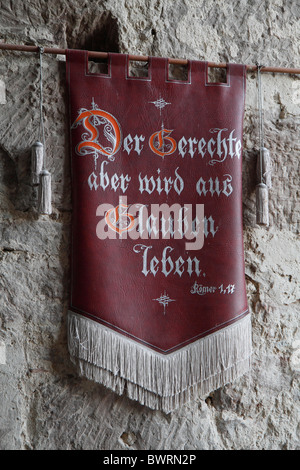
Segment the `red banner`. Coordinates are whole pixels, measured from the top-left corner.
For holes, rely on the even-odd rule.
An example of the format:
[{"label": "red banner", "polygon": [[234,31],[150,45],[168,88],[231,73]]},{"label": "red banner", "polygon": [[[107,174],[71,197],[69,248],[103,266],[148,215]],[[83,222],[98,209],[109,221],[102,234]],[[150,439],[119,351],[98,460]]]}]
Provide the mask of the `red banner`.
[{"label": "red banner", "polygon": [[127,55],[109,54],[107,74],[89,74],[87,51],[68,51],[67,72],[70,101],[70,118],[73,206],[72,245],[72,273],[70,310],[163,355],[167,355],[232,324],[246,316],[248,312],[245,285],[242,221],[242,137],[245,91],[245,66],[228,64],[226,83],[208,83],[207,62],[189,61],[187,81],[174,80],[169,77],[168,59],[149,58],[148,77],[140,78],[129,76]]}]

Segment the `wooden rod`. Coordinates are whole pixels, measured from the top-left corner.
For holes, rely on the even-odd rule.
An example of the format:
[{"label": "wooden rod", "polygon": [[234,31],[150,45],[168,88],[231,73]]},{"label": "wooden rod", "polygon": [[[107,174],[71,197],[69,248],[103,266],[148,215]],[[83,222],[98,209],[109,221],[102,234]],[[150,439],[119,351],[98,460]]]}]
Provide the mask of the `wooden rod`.
[{"label": "wooden rod", "polygon": [[[12,44],[0,43],[0,50],[18,51],[25,52],[39,52],[40,48],[38,46],[20,45]],[[300,74],[300,68],[278,67],[263,66],[261,69],[262,72],[279,73],[296,74]],[[43,49],[44,53],[48,54],[61,55],[66,55],[67,49],[53,48],[44,47]],[[88,51],[88,58],[100,58],[104,59],[108,57],[108,53],[106,52]],[[129,55],[129,60],[134,61],[148,62],[149,56]],[[185,65],[189,64],[187,59],[186,59],[168,58],[170,64]],[[226,68],[227,64],[225,63],[208,62],[208,67],[222,68]],[[256,72],[258,67],[255,65],[246,65],[247,72]]]}]

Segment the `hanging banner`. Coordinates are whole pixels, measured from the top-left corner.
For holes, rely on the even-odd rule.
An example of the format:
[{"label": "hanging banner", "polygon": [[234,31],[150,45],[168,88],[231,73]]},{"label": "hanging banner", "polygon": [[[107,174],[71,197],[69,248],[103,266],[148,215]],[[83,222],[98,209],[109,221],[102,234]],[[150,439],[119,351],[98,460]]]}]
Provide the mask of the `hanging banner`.
[{"label": "hanging banner", "polygon": [[251,330],[245,286],[242,220],[242,137],[245,91],[245,66],[228,64],[226,83],[208,83],[207,62],[189,61],[187,81],[170,79],[168,59],[150,57],[147,78],[129,76],[129,59],[127,55],[109,53],[107,74],[93,74],[88,71],[88,53],[84,51],[67,51],[67,79],[69,92],[73,212],[72,235],[72,271],[69,319],[69,351],[81,374],[152,408],[169,412],[195,395],[202,396],[248,371],[251,352]]}]

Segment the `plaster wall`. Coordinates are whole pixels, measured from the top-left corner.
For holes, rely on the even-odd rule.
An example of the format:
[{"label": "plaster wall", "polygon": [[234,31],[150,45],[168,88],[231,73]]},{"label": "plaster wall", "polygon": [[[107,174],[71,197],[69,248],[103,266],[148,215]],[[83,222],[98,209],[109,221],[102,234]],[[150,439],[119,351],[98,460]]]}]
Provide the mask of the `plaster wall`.
[{"label": "plaster wall", "polygon": [[[69,249],[71,210],[66,109],[65,64],[62,57],[44,55],[44,109],[48,168],[52,174],[53,215],[38,217],[34,209],[38,197],[30,184],[30,147],[37,138],[39,120],[38,55],[3,51],[0,57],[0,449],[90,449],[113,450],[117,449],[176,450],[300,449],[299,398],[300,352],[299,315],[300,311],[299,262],[299,172],[300,76],[264,74],[262,80],[264,97],[265,145],[270,151],[273,163],[272,188],[270,192],[270,227],[264,228],[255,225],[255,167],[258,144],[258,123],[256,74],[248,73],[244,129],[243,195],[246,275],[249,305],[252,314],[253,334],[253,356],[251,373],[205,397],[201,397],[168,415],[150,410],[77,375],[68,357],[66,335],[69,281]],[[214,61],[300,67],[300,5],[298,0],[205,0],[90,0],[0,1],[0,40],[9,43],[75,48]]]}]

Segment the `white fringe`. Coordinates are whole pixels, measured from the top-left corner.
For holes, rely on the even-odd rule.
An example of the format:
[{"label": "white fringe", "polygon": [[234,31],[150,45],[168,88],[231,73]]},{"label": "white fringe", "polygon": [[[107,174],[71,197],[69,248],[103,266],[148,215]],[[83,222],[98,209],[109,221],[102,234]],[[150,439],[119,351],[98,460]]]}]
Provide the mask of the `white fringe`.
[{"label": "white fringe", "polygon": [[251,318],[249,314],[229,326],[196,341],[170,354],[161,354],[110,329],[99,323],[69,311],[68,318],[68,346],[72,360],[77,365],[80,374],[111,389],[120,395],[124,393],[130,398],[153,409],[159,409],[168,413],[194,397],[206,395],[249,371],[251,354]]},{"label": "white fringe", "polygon": [[46,170],[42,170],[40,174],[39,197],[39,212],[40,214],[44,214],[51,215],[52,211],[51,198],[51,174]]},{"label": "white fringe", "polygon": [[44,158],[44,147],[42,143],[38,141],[32,145],[31,152],[31,180],[33,185],[38,185],[40,182],[40,174],[43,168]]}]

